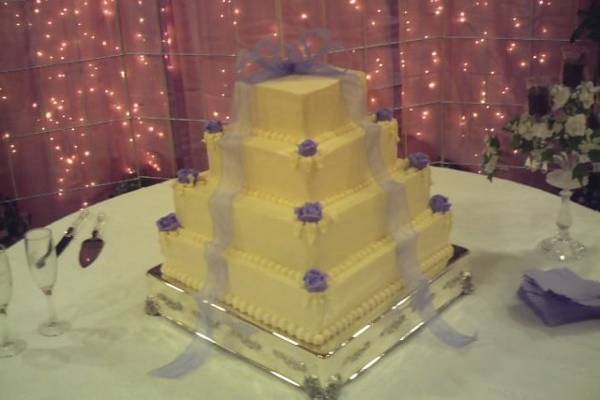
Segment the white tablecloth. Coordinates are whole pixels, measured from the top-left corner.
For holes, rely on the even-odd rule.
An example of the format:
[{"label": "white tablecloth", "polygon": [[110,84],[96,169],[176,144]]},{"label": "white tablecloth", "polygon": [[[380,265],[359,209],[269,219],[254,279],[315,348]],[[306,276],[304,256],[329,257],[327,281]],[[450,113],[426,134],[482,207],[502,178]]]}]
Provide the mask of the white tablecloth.
[{"label": "white tablecloth", "polygon": [[[0,400],[39,399],[305,399],[302,393],[228,355],[218,352],[201,368],[178,380],[162,380],[148,376],[148,371],[169,362],[189,344],[190,336],[162,319],[145,316],[143,308],[146,292],[145,271],[161,262],[155,219],[173,210],[169,182],[130,193],[90,207],[92,212],[104,211],[109,217],[105,232],[106,245],[100,258],[86,271],[77,264],[78,245],[92,231],[91,217],[61,257],[55,296],[59,315],[72,323],[72,330],[61,337],[45,338],[36,333],[37,324],[48,316],[45,300],[28,273],[22,241],[8,250],[14,277],[14,296],[8,311],[11,334],[27,341],[28,349],[15,359],[0,359]],[[476,292],[454,304],[443,314],[450,323],[467,333],[477,332],[480,340],[464,349],[455,349],[440,343],[426,330],[422,331],[365,375],[344,389],[343,399],[477,399],[544,400],[557,399],[600,400],[600,320],[550,328],[544,326],[515,296],[523,270],[533,267],[554,267],[559,263],[546,260],[535,251],[537,241],[553,233],[559,198],[545,192],[503,180],[490,184],[482,176],[434,167],[434,192],[448,195],[454,205],[453,242],[471,248]],[[568,264],[582,276],[600,280],[600,214],[574,204],[572,233],[586,244],[589,250],[586,259]],[[72,220],[71,216],[51,225],[56,241]]]}]

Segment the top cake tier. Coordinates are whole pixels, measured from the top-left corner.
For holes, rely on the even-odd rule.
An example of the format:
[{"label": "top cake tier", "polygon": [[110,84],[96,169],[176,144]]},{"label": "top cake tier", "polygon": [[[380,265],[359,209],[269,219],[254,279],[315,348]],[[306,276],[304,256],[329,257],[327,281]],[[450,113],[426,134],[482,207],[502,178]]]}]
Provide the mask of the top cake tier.
[{"label": "top cake tier", "polygon": [[291,75],[282,78],[266,81],[256,85],[254,95],[254,107],[252,111],[252,123],[255,130],[259,132],[275,134],[290,139],[300,139],[317,137],[325,133],[343,129],[350,121],[343,99],[340,79],[333,77],[298,75]]}]

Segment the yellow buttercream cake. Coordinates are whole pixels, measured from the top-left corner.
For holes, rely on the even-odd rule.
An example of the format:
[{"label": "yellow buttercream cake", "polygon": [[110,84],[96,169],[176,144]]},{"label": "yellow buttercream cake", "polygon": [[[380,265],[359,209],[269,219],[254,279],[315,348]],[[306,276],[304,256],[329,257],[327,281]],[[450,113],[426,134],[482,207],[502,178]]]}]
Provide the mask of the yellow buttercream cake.
[{"label": "yellow buttercream cake", "polygon": [[[228,282],[222,300],[259,325],[282,332],[300,343],[324,352],[330,351],[396,301],[405,288],[396,258],[396,245],[388,233],[387,195],[372,177],[365,148],[365,130],[353,122],[346,109],[340,78],[334,77],[292,75],[252,85],[251,134],[242,142],[243,186],[232,202],[233,237],[225,253],[228,266]],[[213,238],[213,222],[208,201],[218,188],[222,174],[222,155],[227,149],[219,146],[228,130],[213,129],[204,133],[211,168],[199,176],[195,185],[176,180],[173,184],[178,229],[159,232],[164,257],[163,273],[194,289],[202,289],[206,276],[205,244]],[[452,254],[449,238],[451,226],[451,213],[433,212],[430,207],[430,167],[415,168],[408,160],[396,158],[398,128],[395,120],[380,121],[380,155],[390,177],[404,186],[406,195],[406,212],[417,238],[415,254],[421,270],[430,277],[444,267]],[[318,203],[322,212],[317,222],[301,220],[297,209],[308,203]],[[326,286],[311,291],[306,285],[306,275],[316,269],[326,278]],[[309,149],[303,153],[299,148],[308,138]]]}]

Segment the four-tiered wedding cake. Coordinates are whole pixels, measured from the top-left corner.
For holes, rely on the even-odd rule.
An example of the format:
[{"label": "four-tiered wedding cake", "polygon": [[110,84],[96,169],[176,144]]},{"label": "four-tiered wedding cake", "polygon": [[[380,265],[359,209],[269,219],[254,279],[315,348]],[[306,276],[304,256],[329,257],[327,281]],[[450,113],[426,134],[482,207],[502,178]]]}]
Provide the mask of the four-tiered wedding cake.
[{"label": "four-tiered wedding cake", "polygon": [[[333,349],[390,306],[402,295],[405,285],[396,258],[396,243],[388,233],[388,196],[372,176],[366,144],[366,130],[350,118],[342,88],[342,78],[338,76],[289,75],[255,84],[236,82],[251,92],[250,133],[241,144],[243,172],[242,190],[237,192],[231,205],[232,237],[224,253],[227,263],[227,281],[220,300],[257,325],[279,332],[309,347],[327,351]],[[223,163],[224,155],[231,148],[220,145],[230,129],[212,121],[204,134],[211,169],[199,174],[189,170],[180,171],[178,180],[173,183],[176,213],[159,220],[160,239],[165,259],[162,270],[165,275],[195,289],[202,289],[207,275],[206,244],[213,239],[215,225],[210,208],[211,196],[218,190],[227,168]],[[430,277],[445,267],[453,251],[449,241],[451,218],[445,198],[439,196],[430,201],[430,171],[423,154],[403,159],[397,159],[398,126],[390,113],[382,112],[372,118],[380,127],[379,154],[391,178],[404,186],[406,201],[405,212],[416,235],[415,253],[421,272]]]}]

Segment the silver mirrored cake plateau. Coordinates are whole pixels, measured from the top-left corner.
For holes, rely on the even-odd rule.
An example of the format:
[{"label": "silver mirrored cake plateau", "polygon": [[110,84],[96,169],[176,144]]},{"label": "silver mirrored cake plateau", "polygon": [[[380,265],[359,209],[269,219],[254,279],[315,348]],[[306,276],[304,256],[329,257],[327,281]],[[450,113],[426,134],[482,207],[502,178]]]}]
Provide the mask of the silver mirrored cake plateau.
[{"label": "silver mirrored cake plateau", "polygon": [[[214,310],[213,325],[209,328],[203,326],[199,317],[199,308],[195,296],[196,292],[182,284],[162,275],[160,265],[148,270],[147,277],[150,291],[146,303],[146,312],[150,315],[161,316],[203,339],[267,372],[273,376],[306,392],[311,399],[332,400],[337,398],[342,387],[364,373],[425,324],[420,315],[411,305],[412,294],[406,294],[400,297],[385,311],[372,321],[349,336],[347,340],[334,350],[324,354],[309,348],[279,332],[255,325],[226,304],[211,304]],[[442,310],[462,295],[473,291],[469,253],[465,248],[454,246],[454,254],[445,269],[431,279],[432,302],[436,309]]]}]

